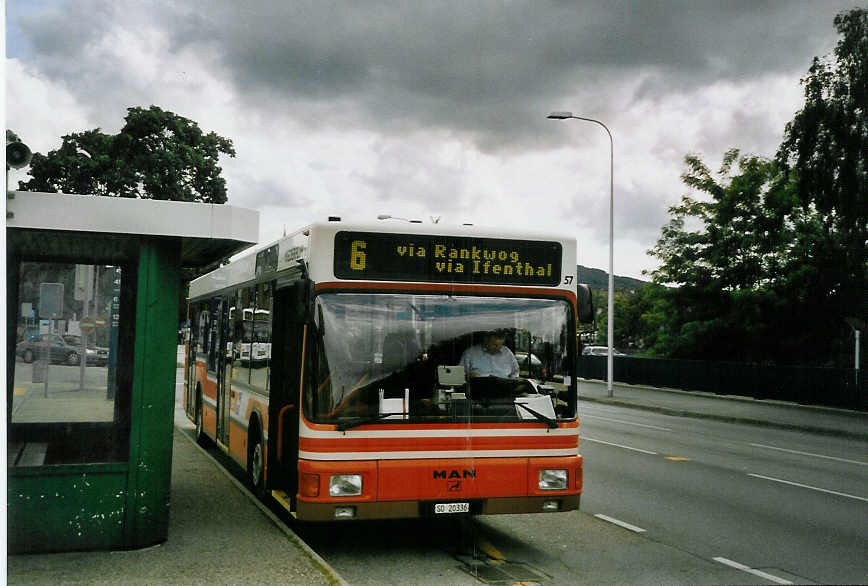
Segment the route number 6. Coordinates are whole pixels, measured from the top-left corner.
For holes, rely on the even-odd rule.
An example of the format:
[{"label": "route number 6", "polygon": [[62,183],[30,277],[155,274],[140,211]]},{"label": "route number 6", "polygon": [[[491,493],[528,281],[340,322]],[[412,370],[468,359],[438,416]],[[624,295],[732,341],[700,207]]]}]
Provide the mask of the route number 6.
[{"label": "route number 6", "polygon": [[366,266],[366,242],[361,240],[352,241],[350,259],[350,268],[354,270],[365,270]]}]

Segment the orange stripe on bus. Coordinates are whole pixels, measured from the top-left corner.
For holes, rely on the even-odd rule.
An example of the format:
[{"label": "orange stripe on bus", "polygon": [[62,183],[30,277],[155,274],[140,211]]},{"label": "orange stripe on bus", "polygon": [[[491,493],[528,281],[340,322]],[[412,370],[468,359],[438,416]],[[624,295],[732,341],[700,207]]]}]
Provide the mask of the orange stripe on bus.
[{"label": "orange stripe on bus", "polygon": [[543,449],[565,449],[578,448],[578,435],[561,436],[476,437],[468,438],[457,437],[393,438],[351,438],[319,439],[300,437],[299,442],[299,449],[303,451],[316,452],[368,452],[391,451],[421,451],[492,450]]}]

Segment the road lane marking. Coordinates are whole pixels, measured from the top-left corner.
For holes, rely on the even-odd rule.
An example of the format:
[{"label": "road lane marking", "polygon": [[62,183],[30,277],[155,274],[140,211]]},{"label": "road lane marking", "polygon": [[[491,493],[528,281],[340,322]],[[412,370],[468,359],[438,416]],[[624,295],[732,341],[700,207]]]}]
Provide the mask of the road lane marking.
[{"label": "road lane marking", "polygon": [[690,461],[690,459],[685,457],[669,456],[665,457],[664,458],[664,459],[672,461],[679,461],[677,462],[686,461]]},{"label": "road lane marking", "polygon": [[832,460],[846,463],[850,463],[864,466],[868,466],[868,462],[847,459],[812,453],[799,451],[761,444],[752,443],[748,445],[762,448],[781,451],[789,453],[814,457]]},{"label": "road lane marking", "polygon": [[586,418],[599,419],[607,421],[636,426],[645,428],[658,430],[663,431],[671,432],[672,430],[668,428],[661,427],[645,424],[637,423],[616,419],[592,415],[584,414],[579,417],[582,418]]},{"label": "road lane marking", "polygon": [[657,455],[657,453],[652,451],[642,449],[628,446],[611,442],[590,438],[586,436],[581,436],[581,440],[593,442],[621,448],[642,453],[650,455]]},{"label": "road lane marking", "polygon": [[594,517],[598,518],[621,527],[629,530],[636,533],[643,533],[647,531],[642,528],[636,526],[602,514],[595,514]]},{"label": "road lane marking", "polygon": [[748,475],[753,477],[790,485],[809,489],[821,492],[832,494],[862,501],[868,502],[868,498],[861,497],[849,494],[799,483],[757,474],[749,473]]},{"label": "road lane marking", "polygon": [[749,567],[734,561],[721,557],[715,557],[714,560],[720,563],[743,571],[778,584],[786,585],[793,584],[792,582],[771,574],[758,570]]}]

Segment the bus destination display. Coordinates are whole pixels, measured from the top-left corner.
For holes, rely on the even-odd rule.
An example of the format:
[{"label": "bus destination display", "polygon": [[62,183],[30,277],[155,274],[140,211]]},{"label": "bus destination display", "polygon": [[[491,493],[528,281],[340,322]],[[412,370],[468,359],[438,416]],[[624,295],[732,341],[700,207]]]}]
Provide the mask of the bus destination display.
[{"label": "bus destination display", "polygon": [[562,248],[560,242],[514,240],[410,234],[392,234],[342,231],[335,234],[334,253],[334,272],[337,278],[406,281],[449,282],[547,286],[557,286],[561,280]]}]

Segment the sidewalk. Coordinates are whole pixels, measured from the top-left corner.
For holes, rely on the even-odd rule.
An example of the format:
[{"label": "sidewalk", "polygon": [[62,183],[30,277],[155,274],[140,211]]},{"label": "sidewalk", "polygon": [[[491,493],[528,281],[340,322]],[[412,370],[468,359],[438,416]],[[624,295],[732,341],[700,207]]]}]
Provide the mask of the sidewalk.
[{"label": "sidewalk", "polygon": [[252,497],[240,484],[210,458],[186,435],[179,430],[177,416],[174,430],[170,520],[168,540],[160,545],[138,550],[82,552],[8,556],[7,561],[8,584],[277,584],[340,584],[345,583],[322,559],[289,530],[285,531],[272,521],[273,514]]},{"label": "sidewalk", "polygon": [[578,385],[579,400],[647,410],[671,415],[704,418],[728,422],[761,425],[783,429],[791,429],[868,441],[868,413],[834,408],[801,405],[789,402],[762,400],[744,397],[613,383],[613,397],[608,397],[606,382],[579,378]]}]

